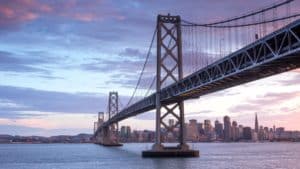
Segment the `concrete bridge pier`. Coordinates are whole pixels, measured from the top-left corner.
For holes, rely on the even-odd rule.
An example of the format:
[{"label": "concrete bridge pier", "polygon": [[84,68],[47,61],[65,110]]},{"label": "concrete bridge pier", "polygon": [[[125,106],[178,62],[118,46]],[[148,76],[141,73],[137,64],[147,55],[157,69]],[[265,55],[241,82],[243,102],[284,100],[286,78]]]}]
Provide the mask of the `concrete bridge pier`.
[{"label": "concrete bridge pier", "polygon": [[113,127],[104,127],[100,132],[100,133],[96,135],[96,144],[99,144],[105,146],[121,146],[123,145],[119,142],[118,135],[116,135],[115,131],[114,133]]},{"label": "concrete bridge pier", "polygon": [[[94,134],[95,136],[95,144],[99,144],[105,146],[121,146],[123,145],[119,142],[118,133],[118,124],[112,124],[112,125],[105,127],[104,127],[100,130],[95,130],[96,133]],[[99,112],[98,116],[97,129],[104,123],[104,114],[103,112]]]}]

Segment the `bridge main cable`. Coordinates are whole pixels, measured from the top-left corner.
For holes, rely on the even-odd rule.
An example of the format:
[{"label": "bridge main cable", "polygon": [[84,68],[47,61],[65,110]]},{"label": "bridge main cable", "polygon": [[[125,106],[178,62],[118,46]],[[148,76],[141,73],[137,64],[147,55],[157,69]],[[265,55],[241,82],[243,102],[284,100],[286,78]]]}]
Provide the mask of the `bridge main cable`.
[{"label": "bridge main cable", "polygon": [[181,24],[181,26],[198,26],[203,27],[220,28],[231,28],[242,27],[253,26],[263,24],[274,22],[285,20],[292,18],[295,18],[300,16],[300,13],[299,13],[297,14],[296,14],[289,16],[279,18],[265,21],[249,23],[245,24],[233,25],[206,25],[193,23],[189,22],[191,24]]},{"label": "bridge main cable", "polygon": [[144,62],[142,70],[140,74],[136,85],[132,95],[129,100],[126,106],[127,108],[130,105],[132,101],[139,86],[143,75],[147,64],[149,59],[150,53],[151,55],[151,50],[153,46],[154,40],[156,36],[157,28],[155,28],[152,38],[149,48],[147,53],[145,62]]},{"label": "bridge main cable", "polygon": [[294,1],[295,0],[286,0],[286,1],[279,3],[273,4],[272,6],[264,8],[260,10],[256,11],[240,16],[229,19],[228,19],[221,21],[205,24],[194,23],[189,21],[183,20],[181,21],[186,23],[181,25],[188,26],[195,26],[210,27],[215,26],[221,24],[227,23],[238,20],[252,16],[268,11],[279,7],[290,3]]}]

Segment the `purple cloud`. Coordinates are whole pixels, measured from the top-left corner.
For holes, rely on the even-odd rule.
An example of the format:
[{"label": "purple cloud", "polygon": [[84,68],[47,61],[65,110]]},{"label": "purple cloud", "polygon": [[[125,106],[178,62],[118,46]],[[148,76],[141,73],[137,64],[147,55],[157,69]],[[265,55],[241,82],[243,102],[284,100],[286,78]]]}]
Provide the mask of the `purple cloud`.
[{"label": "purple cloud", "polygon": [[[293,77],[291,79],[285,80],[279,80],[278,82],[282,85],[287,86],[292,85],[296,85],[300,84],[300,73],[298,74],[297,74]],[[297,71],[293,71],[295,72],[299,71],[299,69],[295,70]]]},{"label": "purple cloud", "polygon": [[229,112],[238,113],[245,111],[258,111],[264,108],[272,107],[273,106],[279,104],[284,101],[287,100],[293,99],[299,96],[300,94],[300,92],[287,92],[285,93],[267,93],[264,95],[251,100],[247,100],[247,101],[239,105],[231,107],[229,110]]},{"label": "purple cloud", "polygon": [[93,113],[99,111],[106,111],[106,105],[107,99],[105,94],[100,95],[88,93],[71,93],[57,92],[38,90],[29,88],[25,88],[8,86],[0,86],[0,94],[1,92],[0,100],[8,100],[15,104],[20,105],[24,105],[20,107],[2,107],[1,110],[2,112],[11,113],[13,117],[15,111],[36,111],[72,113]]},{"label": "purple cloud", "polygon": [[34,66],[44,63],[44,61],[42,60],[32,59],[28,58],[28,59],[18,56],[15,55],[15,54],[3,51],[0,51],[0,71],[16,72],[20,73],[21,72],[36,72],[45,74],[49,74],[49,70],[48,72],[47,70],[35,67]]}]

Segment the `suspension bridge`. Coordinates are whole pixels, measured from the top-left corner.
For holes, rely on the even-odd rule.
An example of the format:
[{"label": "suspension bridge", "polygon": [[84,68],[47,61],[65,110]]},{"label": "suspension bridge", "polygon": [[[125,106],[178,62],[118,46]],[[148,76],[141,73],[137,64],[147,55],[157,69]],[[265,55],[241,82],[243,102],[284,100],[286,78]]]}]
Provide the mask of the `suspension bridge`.
[{"label": "suspension bridge", "polygon": [[[290,6],[295,0],[284,0],[239,16],[216,22],[203,24],[185,20],[179,16],[163,15],[158,15],[156,25],[147,55],[132,95],[127,104],[121,108],[118,92],[109,92],[108,116],[106,120],[104,113],[99,113],[98,121],[94,125],[94,135],[96,143],[108,146],[121,146],[118,140],[118,122],[148,111],[155,110],[156,129],[155,142],[151,150],[143,151],[143,157],[181,157],[192,157],[199,156],[199,151],[190,149],[185,141],[184,122],[184,100],[193,99],[235,86],[295,69],[300,67],[300,19],[300,14]],[[162,143],[161,135],[162,129],[167,132],[172,133],[176,127],[179,131],[178,140],[178,146],[168,147]],[[156,57],[151,57],[153,54],[152,50],[156,41]],[[166,124],[169,119],[175,120],[175,124],[171,126]]]}]

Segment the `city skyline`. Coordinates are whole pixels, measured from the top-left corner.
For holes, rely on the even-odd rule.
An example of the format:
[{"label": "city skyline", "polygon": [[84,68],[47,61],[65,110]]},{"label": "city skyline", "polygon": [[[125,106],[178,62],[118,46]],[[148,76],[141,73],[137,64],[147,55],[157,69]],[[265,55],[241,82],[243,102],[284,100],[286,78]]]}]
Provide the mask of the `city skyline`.
[{"label": "city skyline", "polygon": [[[266,126],[259,123],[257,113],[255,113],[255,121],[253,127],[244,125],[232,119],[228,116],[224,116],[222,121],[217,120],[213,121],[206,119],[201,122],[194,119],[189,120],[189,122],[185,123],[186,141],[207,142],[221,141],[225,142],[254,141],[300,141],[300,131],[286,131],[284,126]],[[93,143],[93,134],[87,134],[81,133],[77,135],[60,135],[47,137],[39,136],[34,136],[14,135],[0,134],[0,143],[69,143]],[[154,142],[155,131],[151,130],[132,129],[129,125],[125,126],[120,126],[118,132],[120,142],[126,143],[129,142]],[[172,136],[162,128],[165,142],[176,142],[176,138],[178,135],[179,128],[174,128]],[[225,125],[228,120],[230,128],[230,133],[228,137],[226,133]],[[174,126],[175,122],[174,119],[169,119],[169,126]],[[261,132],[267,132],[267,135],[261,135]],[[97,123],[95,123],[94,132],[97,127]],[[242,134],[249,129],[248,134]],[[255,138],[252,138],[254,133],[256,133]],[[196,134],[198,136],[195,138]],[[195,127],[197,128],[195,131]]]},{"label": "city skyline", "polygon": [[[258,118],[257,113],[255,113],[254,127],[244,125],[232,119],[228,116],[224,116],[222,121],[217,120],[213,121],[206,119],[202,121],[198,121],[194,119],[189,120],[189,122],[185,124],[185,129],[186,141],[193,142],[234,142],[246,142],[253,141],[251,142],[264,141],[300,141],[300,131],[291,131],[287,130],[282,126],[267,126],[260,124]],[[132,130],[130,126],[121,126],[119,130],[119,136],[120,142],[154,142],[155,135],[155,131],[151,130]],[[177,142],[179,132],[179,128],[176,127],[171,131],[161,127],[162,134],[162,138],[163,142]],[[173,127],[176,122],[174,119],[169,119],[168,127]],[[94,129],[96,132],[97,124]]]},{"label": "city skyline", "polygon": [[[11,134],[40,135],[46,136],[64,134],[91,133],[93,123],[99,111],[107,111],[106,108],[108,92],[117,90],[124,105],[129,98],[144,60],[155,23],[157,14],[165,14],[170,13],[199,22],[220,20],[271,4],[272,0],[261,1],[257,0],[245,3],[244,1],[211,1],[211,3],[204,3],[204,1],[185,3],[178,1],[162,1],[165,4],[132,0],[127,2],[119,1],[93,0],[86,2],[78,0],[55,2],[50,2],[35,0],[17,0],[13,1],[5,0],[0,3],[0,94],[0,133]],[[266,125],[270,126],[274,123],[292,130],[300,130],[300,125],[297,121],[300,117],[300,79],[300,69],[292,71],[215,93],[185,102],[186,120],[193,119],[214,119],[228,115],[245,124],[251,124],[252,112],[258,112],[261,120]],[[131,125],[135,128],[154,129],[154,113],[150,112],[123,121],[119,124]],[[300,7],[300,2],[296,1],[291,8],[296,9]],[[207,50],[208,54],[214,53]]]}]

